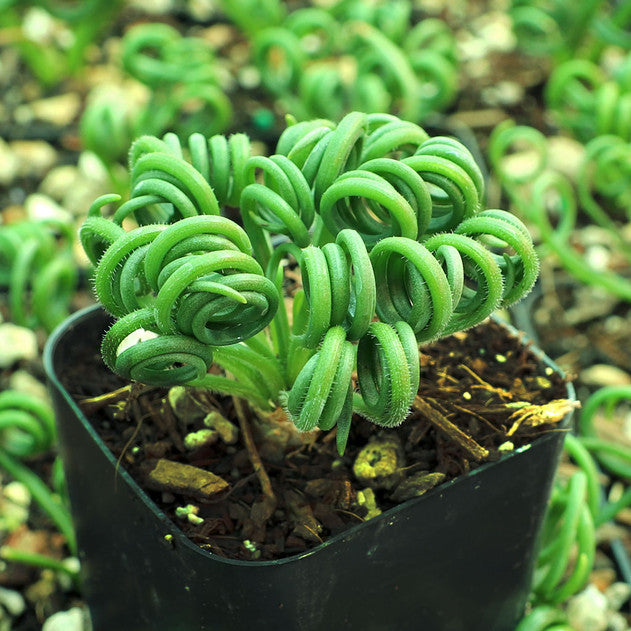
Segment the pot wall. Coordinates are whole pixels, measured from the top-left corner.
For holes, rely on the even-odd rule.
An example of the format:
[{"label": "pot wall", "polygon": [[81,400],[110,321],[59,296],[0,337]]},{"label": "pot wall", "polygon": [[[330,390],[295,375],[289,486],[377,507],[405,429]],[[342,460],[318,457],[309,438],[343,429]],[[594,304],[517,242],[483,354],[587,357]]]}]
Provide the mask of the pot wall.
[{"label": "pot wall", "polygon": [[529,591],[536,556],[535,546],[562,446],[563,432],[551,432],[527,447],[355,527],[306,554],[274,562],[241,562],[222,559],[194,546],[159,510],[122,468],[116,471],[114,459],[56,376],[71,361],[78,344],[92,344],[96,352],[109,317],[101,310],[95,307],[73,316],[50,338],[44,357],[58,422],[61,446],[80,549],[84,594],[92,612],[94,631],[329,631],[333,628],[355,631],[513,631],[522,614]]}]

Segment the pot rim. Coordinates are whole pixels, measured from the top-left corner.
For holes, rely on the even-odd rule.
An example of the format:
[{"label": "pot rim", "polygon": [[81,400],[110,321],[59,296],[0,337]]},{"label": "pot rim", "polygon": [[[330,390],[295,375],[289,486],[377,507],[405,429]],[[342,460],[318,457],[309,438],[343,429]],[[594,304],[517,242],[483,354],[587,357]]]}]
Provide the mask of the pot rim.
[{"label": "pot rim", "polygon": [[[466,474],[459,476],[428,491],[422,495],[408,500],[383,512],[377,516],[352,526],[339,534],[330,537],[322,543],[307,551],[279,559],[258,561],[250,561],[226,558],[208,551],[193,543],[145,492],[124,467],[116,467],[117,463],[114,457],[90,422],[57,377],[54,358],[57,347],[61,344],[66,333],[82,321],[86,320],[98,312],[108,313],[99,303],[83,308],[72,314],[55,328],[46,341],[43,353],[43,363],[49,384],[55,387],[75,414],[111,464],[126,483],[132,487],[147,508],[163,522],[169,524],[178,545],[183,545],[206,558],[235,566],[259,567],[280,565],[297,561],[312,556],[337,543],[342,543],[349,534],[367,527],[373,528],[381,522],[393,522],[402,511],[432,495],[443,493],[466,478],[478,475],[492,467],[532,449],[533,443],[527,444],[501,456],[497,461],[485,463]],[[566,379],[566,373],[551,359],[524,333],[494,314],[490,317],[501,325],[513,336],[518,338],[522,344],[529,345],[530,349],[539,360]],[[576,400],[576,393],[572,382],[566,381],[567,397],[572,401]],[[568,427],[574,412],[570,410],[558,427]],[[555,432],[550,432],[534,441],[539,443],[551,437]]]}]

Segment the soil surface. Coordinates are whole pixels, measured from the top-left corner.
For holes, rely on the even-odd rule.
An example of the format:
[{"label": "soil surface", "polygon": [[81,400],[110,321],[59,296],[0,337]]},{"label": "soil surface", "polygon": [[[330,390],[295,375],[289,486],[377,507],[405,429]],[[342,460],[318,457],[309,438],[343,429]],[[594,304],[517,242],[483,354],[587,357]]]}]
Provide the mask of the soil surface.
[{"label": "soil surface", "polygon": [[[108,372],[95,349],[83,349],[83,356],[61,375],[62,382],[78,401],[113,454],[154,501],[198,545],[225,557],[249,560],[277,559],[302,552],[358,523],[517,448],[558,427],[569,408],[565,380],[535,356],[530,347],[492,320],[470,330],[445,338],[421,349],[422,372],[420,394],[408,419],[399,428],[384,429],[358,417],[354,418],[347,449],[341,458],[335,449],[335,430],[300,435],[301,441],[291,431],[286,444],[289,424],[280,410],[263,421],[251,409],[236,410],[234,400],[198,390],[172,391],[127,383]],[[207,415],[218,415],[231,422],[233,430],[220,431],[206,443],[191,449],[189,434],[208,428]],[[208,486],[207,471],[220,477],[209,494],[199,493],[199,480]],[[253,455],[265,467],[271,490],[253,468]],[[251,431],[256,447],[248,449],[245,439]]]}]

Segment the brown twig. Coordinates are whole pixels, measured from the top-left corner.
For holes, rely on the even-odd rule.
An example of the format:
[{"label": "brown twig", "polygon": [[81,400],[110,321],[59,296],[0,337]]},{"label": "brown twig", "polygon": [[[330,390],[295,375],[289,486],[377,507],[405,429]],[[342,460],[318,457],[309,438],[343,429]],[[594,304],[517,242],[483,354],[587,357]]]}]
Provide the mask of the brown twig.
[{"label": "brown twig", "polygon": [[123,448],[116,462],[115,471],[115,485],[117,484],[119,468],[125,455],[135,440],[140,431],[145,417],[140,413],[138,401],[135,397],[131,402],[131,405],[133,409],[134,416],[137,420],[136,426],[132,434]]},{"label": "brown twig", "polygon": [[242,401],[236,397],[232,397],[241,432],[250,461],[259,480],[264,497],[275,506],[277,505],[277,500],[272,487],[269,477],[261,460],[252,435],[251,429]]},{"label": "brown twig", "polygon": [[180,453],[185,453],[186,451],[182,438],[177,427],[177,419],[171,406],[167,401],[161,408],[162,414],[153,415],[168,435]]},{"label": "brown twig", "polygon": [[460,364],[459,368],[463,369],[480,384],[476,386],[472,386],[473,388],[480,387],[487,391],[498,395],[502,398],[506,398],[510,399],[514,398],[513,393],[505,389],[493,386],[484,380],[478,375],[470,368],[464,364]]},{"label": "brown twig", "polygon": [[79,402],[79,406],[86,415],[89,415],[108,405],[116,403],[126,398],[130,394],[134,384],[129,384],[118,389],[98,396],[84,399]]},{"label": "brown twig", "polygon": [[413,408],[417,410],[435,427],[454,441],[469,454],[470,457],[479,462],[487,459],[490,454],[489,450],[483,447],[450,421],[439,411],[430,404],[431,399],[427,398],[423,399],[417,395],[414,400],[413,404]]}]

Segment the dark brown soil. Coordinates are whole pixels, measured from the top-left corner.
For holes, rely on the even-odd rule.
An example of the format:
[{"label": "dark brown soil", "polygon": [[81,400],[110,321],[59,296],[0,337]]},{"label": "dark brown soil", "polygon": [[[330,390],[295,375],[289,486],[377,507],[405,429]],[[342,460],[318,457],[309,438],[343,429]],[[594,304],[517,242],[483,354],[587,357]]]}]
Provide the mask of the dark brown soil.
[{"label": "dark brown soil", "polygon": [[[370,483],[358,480],[352,469],[358,454],[367,444],[385,440],[391,448],[372,457],[376,460],[396,453],[399,462],[393,473],[371,482],[378,508],[383,511],[437,483],[459,476],[487,461],[499,458],[508,440],[517,448],[532,441],[545,432],[555,431],[568,406],[553,401],[567,397],[565,381],[537,358],[528,347],[492,320],[466,332],[446,338],[422,349],[421,402],[399,429],[382,429],[356,416],[344,457],[339,457],[335,448],[334,432],[321,432],[284,453],[260,440],[262,424],[247,407],[247,425],[251,426],[275,499],[265,496],[240,432],[239,440],[231,446],[219,441],[192,451],[184,448],[184,436],[204,427],[201,419],[178,418],[169,403],[167,390],[134,385],[118,395],[89,400],[129,385],[107,371],[93,348],[82,361],[60,377],[70,393],[80,402],[93,424],[119,461],[193,542],[217,554],[236,559],[276,559],[303,551],[367,518],[368,506],[357,497]],[[160,458],[209,470],[229,483],[228,490],[208,500],[147,488],[147,474]],[[428,420],[428,416],[449,420],[489,453],[477,458],[450,435]],[[227,419],[236,419],[234,401],[196,390],[192,397],[206,411],[219,410]],[[198,506],[199,525],[174,516],[177,508],[190,504]],[[543,411],[551,413],[546,424],[540,424]],[[513,404],[520,403],[546,408],[526,408]],[[521,411],[522,424],[512,427]]]}]

